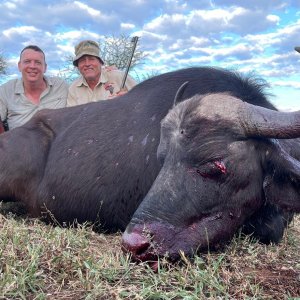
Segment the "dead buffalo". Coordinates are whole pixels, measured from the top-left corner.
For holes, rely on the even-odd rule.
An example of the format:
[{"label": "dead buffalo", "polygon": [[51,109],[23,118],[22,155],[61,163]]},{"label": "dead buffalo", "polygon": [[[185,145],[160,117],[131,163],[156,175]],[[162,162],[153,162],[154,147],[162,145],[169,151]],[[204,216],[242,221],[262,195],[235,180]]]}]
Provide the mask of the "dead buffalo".
[{"label": "dead buffalo", "polygon": [[[47,110],[37,113],[33,119],[23,126],[4,133],[0,135],[0,199],[23,202],[31,216],[42,216],[60,223],[96,222],[103,231],[123,230],[128,226],[123,238],[123,249],[131,251],[138,260],[168,253],[175,258],[181,249],[188,253],[227,240],[244,224],[245,230],[265,242],[277,241],[282,237],[287,215],[280,209],[299,211],[299,147],[296,140],[281,141],[273,138],[292,138],[300,136],[299,121],[297,125],[290,115],[276,112],[263,93],[264,84],[252,78],[245,78],[235,73],[220,69],[208,68],[190,68],[157,76],[141,83],[124,96],[112,100],[57,110]],[[184,101],[171,110],[177,90],[187,80],[187,85],[178,97]],[[266,107],[259,111],[256,106]]]},{"label": "dead buffalo", "polygon": [[281,239],[284,228],[291,219],[292,212],[300,212],[300,140],[295,138],[300,137],[300,113],[284,113],[252,105],[251,97],[246,102],[241,98],[233,97],[229,87],[229,92],[195,96],[182,102],[172,109],[162,121],[160,143],[158,149],[158,158],[163,166],[149,192],[137,210],[123,235],[123,249],[131,252],[136,260],[154,260],[163,255],[168,255],[170,259],[177,259],[181,250],[187,255],[191,255],[197,251],[212,248],[230,239],[242,225],[245,232],[252,233],[264,242],[277,242]]}]

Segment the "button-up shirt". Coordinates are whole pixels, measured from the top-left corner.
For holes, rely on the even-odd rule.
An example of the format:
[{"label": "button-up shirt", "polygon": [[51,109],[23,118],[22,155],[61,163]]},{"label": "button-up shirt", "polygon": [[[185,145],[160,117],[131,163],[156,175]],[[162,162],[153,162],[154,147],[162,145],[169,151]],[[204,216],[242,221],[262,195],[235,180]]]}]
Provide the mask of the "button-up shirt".
[{"label": "button-up shirt", "polygon": [[62,79],[58,77],[50,77],[44,76],[47,85],[46,89],[42,92],[39,103],[37,104],[32,103],[25,95],[25,93],[22,79],[14,79],[9,81],[1,86],[0,87],[0,114],[1,120],[7,119],[9,130],[22,125],[32,118],[33,115],[38,111],[44,109],[53,109],[65,107],[68,93],[68,84]]},{"label": "button-up shirt", "polygon": [[[73,106],[101,100],[106,100],[114,97],[120,90],[122,84],[124,73],[118,70],[110,70],[108,71],[103,68],[98,82],[93,90],[89,87],[86,81],[82,75],[72,83],[70,87],[67,102],[67,106]],[[124,89],[127,91],[137,84],[129,75],[126,80]]]}]

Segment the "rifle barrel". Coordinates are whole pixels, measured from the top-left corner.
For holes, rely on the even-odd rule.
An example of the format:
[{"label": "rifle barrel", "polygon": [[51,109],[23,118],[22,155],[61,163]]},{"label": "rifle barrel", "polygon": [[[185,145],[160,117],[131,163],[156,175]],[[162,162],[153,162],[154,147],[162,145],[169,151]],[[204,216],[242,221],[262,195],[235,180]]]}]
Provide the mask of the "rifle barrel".
[{"label": "rifle barrel", "polygon": [[134,54],[138,40],[139,37],[135,36],[134,36],[131,41],[133,44],[131,55],[131,56],[128,62],[125,73],[123,77],[122,84],[121,83],[121,88],[122,90],[125,86],[125,84],[128,74],[131,64]]}]

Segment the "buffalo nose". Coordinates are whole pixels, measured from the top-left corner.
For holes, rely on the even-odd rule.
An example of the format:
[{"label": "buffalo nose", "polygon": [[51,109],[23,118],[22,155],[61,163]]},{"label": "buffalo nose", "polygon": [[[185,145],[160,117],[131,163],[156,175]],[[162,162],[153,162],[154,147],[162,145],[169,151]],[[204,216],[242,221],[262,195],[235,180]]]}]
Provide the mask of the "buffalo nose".
[{"label": "buffalo nose", "polygon": [[128,233],[126,230],[123,234],[122,239],[122,248],[124,252],[128,252],[131,253],[133,258],[135,259],[144,261],[147,258],[144,256],[148,249],[150,245],[150,241],[145,237],[136,232]]}]

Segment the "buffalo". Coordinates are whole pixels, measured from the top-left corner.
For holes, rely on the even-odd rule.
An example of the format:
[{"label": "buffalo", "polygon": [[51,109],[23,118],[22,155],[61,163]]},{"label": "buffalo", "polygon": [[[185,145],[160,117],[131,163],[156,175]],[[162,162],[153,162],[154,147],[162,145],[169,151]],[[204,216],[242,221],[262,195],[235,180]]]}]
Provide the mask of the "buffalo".
[{"label": "buffalo", "polygon": [[196,251],[213,247],[228,241],[239,228],[266,243],[279,242],[294,212],[300,212],[299,182],[300,134],[299,113],[280,113],[268,100],[264,91],[265,83],[253,77],[247,77],[228,70],[206,67],[184,69],[160,75],[142,82],[125,95],[111,100],[55,110],[44,110],[39,112],[26,124],[0,135],[0,200],[22,202],[31,216],[62,224],[89,222],[95,223],[95,229],[110,232],[124,230],[122,245],[123,251],[129,251],[135,260],[151,260],[164,255],[177,259],[181,250],[190,256]]}]

